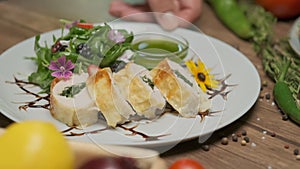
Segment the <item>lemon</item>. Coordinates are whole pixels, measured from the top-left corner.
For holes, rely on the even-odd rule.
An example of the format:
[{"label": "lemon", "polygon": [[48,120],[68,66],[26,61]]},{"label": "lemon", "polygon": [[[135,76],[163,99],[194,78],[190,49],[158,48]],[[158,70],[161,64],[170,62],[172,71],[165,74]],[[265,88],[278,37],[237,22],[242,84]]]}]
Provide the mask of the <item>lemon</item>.
[{"label": "lemon", "polygon": [[3,169],[74,169],[74,156],[72,151],[66,139],[62,135],[56,128],[53,124],[47,122],[35,121],[26,121],[18,123],[14,123],[8,127],[6,131],[0,137],[0,168]]}]

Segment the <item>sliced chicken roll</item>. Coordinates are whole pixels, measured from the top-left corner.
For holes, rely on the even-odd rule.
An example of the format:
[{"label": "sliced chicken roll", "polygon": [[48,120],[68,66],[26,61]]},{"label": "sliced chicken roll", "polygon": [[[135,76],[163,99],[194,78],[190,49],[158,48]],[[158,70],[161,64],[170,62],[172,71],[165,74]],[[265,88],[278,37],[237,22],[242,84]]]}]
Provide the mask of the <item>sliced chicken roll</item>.
[{"label": "sliced chicken roll", "polygon": [[66,80],[54,79],[51,84],[50,97],[50,111],[53,117],[58,120],[70,126],[75,126],[83,128],[87,126],[91,125],[97,122],[98,118],[98,109],[94,102],[91,98],[86,87],[86,81],[88,77],[88,73],[83,73],[79,75],[75,73],[70,79]]},{"label": "sliced chicken roll", "polygon": [[184,117],[194,117],[200,112],[204,112],[211,108],[211,102],[208,97],[198,86],[195,80],[192,75],[185,69],[177,63],[172,61],[168,59],[165,59],[159,63],[155,68],[151,70],[151,74],[154,84],[160,91],[166,99],[170,105]]},{"label": "sliced chicken roll", "polygon": [[152,119],[156,117],[163,112],[166,102],[159,90],[153,85],[152,79],[148,70],[142,66],[136,64],[130,61],[125,67],[125,68],[114,74],[113,77],[120,90],[122,94],[127,100],[131,105],[138,115],[142,118]]},{"label": "sliced chicken roll", "polygon": [[105,118],[108,126],[115,127],[119,124],[126,122],[130,117],[130,116],[136,114],[133,110],[130,105],[123,96],[115,83],[112,77],[112,73],[110,68],[103,68],[96,71],[94,70],[90,71],[92,72],[87,80],[87,87],[90,94],[93,99]]}]

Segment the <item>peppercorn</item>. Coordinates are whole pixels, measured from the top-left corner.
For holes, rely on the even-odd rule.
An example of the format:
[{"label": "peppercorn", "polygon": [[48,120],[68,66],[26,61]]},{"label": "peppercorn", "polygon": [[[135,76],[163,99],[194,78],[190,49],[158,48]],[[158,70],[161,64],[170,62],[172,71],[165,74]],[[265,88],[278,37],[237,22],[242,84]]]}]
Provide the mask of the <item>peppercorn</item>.
[{"label": "peppercorn", "polygon": [[271,137],[275,137],[276,135],[275,131],[274,133],[273,131],[271,134]]},{"label": "peppercorn", "polygon": [[270,93],[266,93],[265,96],[266,99],[269,100],[270,100],[271,96]]},{"label": "peppercorn", "polygon": [[250,138],[248,137],[244,137],[243,140],[245,140],[248,144],[250,142]]},{"label": "peppercorn", "polygon": [[227,137],[223,137],[221,141],[221,142],[223,145],[227,145],[228,143],[228,138]]},{"label": "peppercorn", "polygon": [[293,155],[299,155],[299,149],[294,149],[293,153],[295,154]]},{"label": "peppercorn", "polygon": [[238,139],[237,135],[233,134],[235,135],[232,135],[232,141],[237,142],[238,140]]},{"label": "peppercorn", "polygon": [[242,130],[241,133],[243,136],[246,136],[247,134],[246,130]]},{"label": "peppercorn", "polygon": [[242,140],[241,143],[242,146],[246,146],[247,142],[244,140]]},{"label": "peppercorn", "polygon": [[283,114],[282,116],[282,120],[287,121],[288,119],[288,118],[287,114]]},{"label": "peppercorn", "polygon": [[209,145],[205,144],[201,146],[204,151],[209,151],[210,147]]},{"label": "peppercorn", "polygon": [[262,87],[267,87],[268,86],[268,82],[264,80],[262,84],[264,86]]}]

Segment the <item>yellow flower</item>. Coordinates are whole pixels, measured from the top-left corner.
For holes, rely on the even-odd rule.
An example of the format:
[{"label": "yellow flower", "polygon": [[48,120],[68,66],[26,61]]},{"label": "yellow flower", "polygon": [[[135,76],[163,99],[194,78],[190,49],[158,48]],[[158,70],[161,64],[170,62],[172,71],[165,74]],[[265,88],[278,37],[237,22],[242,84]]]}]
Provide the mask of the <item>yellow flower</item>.
[{"label": "yellow flower", "polygon": [[193,75],[196,80],[196,81],[200,87],[205,93],[207,89],[216,88],[217,88],[219,83],[218,81],[214,79],[214,75],[210,74],[210,69],[206,69],[204,63],[200,61],[200,59],[199,58],[197,66],[192,60],[186,61],[185,65],[186,64],[189,70]]}]

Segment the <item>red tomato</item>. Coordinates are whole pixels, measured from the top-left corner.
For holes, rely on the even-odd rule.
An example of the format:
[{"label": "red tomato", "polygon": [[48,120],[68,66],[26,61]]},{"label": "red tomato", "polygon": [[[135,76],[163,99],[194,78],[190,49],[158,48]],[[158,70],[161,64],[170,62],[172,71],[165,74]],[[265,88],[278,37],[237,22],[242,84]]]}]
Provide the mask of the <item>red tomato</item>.
[{"label": "red tomato", "polygon": [[288,19],[300,15],[300,1],[298,0],[256,0],[256,2],[267,10],[274,14],[277,18],[284,19]]},{"label": "red tomato", "polygon": [[89,23],[77,23],[77,27],[84,28],[85,29],[89,29],[93,28],[93,24]]},{"label": "red tomato", "polygon": [[194,160],[190,159],[181,159],[176,161],[168,168],[171,169],[204,169],[204,167],[198,162]]}]

